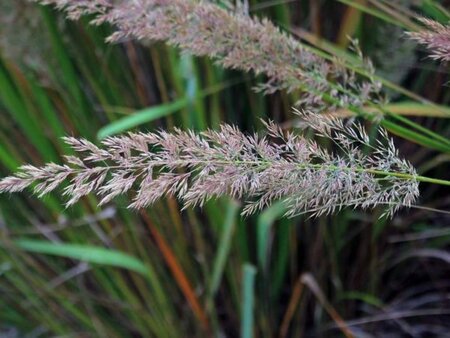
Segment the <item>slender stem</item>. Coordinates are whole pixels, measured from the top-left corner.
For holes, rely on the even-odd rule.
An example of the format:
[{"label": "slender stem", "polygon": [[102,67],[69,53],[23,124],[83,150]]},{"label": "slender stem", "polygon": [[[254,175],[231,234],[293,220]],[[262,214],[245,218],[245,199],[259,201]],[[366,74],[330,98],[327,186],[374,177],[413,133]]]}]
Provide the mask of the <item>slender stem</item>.
[{"label": "slender stem", "polygon": [[393,176],[406,179],[413,179],[417,181],[424,182],[432,183],[442,185],[450,186],[450,181],[446,180],[437,179],[429,177],[424,176],[407,174],[403,173],[387,172],[375,170],[367,170],[367,172],[370,172],[376,174],[382,174],[390,176]]}]

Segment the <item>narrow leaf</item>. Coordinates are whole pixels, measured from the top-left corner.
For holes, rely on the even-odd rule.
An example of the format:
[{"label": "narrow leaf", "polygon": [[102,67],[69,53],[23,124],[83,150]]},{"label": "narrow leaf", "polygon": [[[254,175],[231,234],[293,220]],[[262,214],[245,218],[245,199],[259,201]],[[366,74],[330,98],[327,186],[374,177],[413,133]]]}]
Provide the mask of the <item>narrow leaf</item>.
[{"label": "narrow leaf", "polygon": [[21,239],[14,242],[20,248],[26,251],[56,256],[78,260],[101,265],[116,267],[127,269],[138,273],[144,276],[148,276],[149,271],[143,262],[132,256],[126,254],[122,252],[104,248],[86,245],[59,243],[55,243],[46,241],[38,240]]}]

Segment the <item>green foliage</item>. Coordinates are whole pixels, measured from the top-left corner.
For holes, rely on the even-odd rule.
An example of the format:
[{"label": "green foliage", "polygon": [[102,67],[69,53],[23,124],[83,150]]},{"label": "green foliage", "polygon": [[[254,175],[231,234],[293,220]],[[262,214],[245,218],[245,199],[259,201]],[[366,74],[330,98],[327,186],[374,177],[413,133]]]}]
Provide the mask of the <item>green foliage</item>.
[{"label": "green foliage", "polygon": [[[78,205],[65,210],[58,193],[41,201],[26,195],[0,197],[0,337],[16,332],[16,336],[159,337],[238,336],[247,337],[298,336],[333,337],[348,334],[339,319],[343,319],[356,337],[368,333],[381,336],[419,336],[447,334],[450,326],[443,313],[448,310],[448,285],[449,216],[432,210],[413,209],[390,220],[380,218],[381,210],[368,214],[350,210],[316,220],[280,218],[284,207],[278,204],[251,219],[238,217],[240,207],[234,201],[220,200],[209,202],[203,210],[181,210],[177,201],[168,198],[141,214],[126,210],[126,196],[105,209],[98,209],[95,197],[84,198]],[[207,59],[180,55],[178,51],[160,44],[145,46],[128,40],[114,46],[103,42],[111,27],[90,27],[87,22],[68,22],[47,7],[32,12],[45,25],[33,34],[47,38],[40,55],[15,55],[0,38],[0,176],[10,175],[21,163],[61,162],[61,157],[69,152],[60,138],[65,135],[85,137],[92,141],[127,130],[142,131],[173,127],[203,129],[227,122],[253,132],[261,125],[258,118],[273,119],[287,128],[298,125],[290,108],[299,98],[298,91],[264,96],[251,90],[259,81],[248,74],[220,68]],[[425,0],[410,8],[408,1],[306,1],[254,1],[249,1],[251,15],[271,18],[279,27],[300,35],[306,47],[330,60],[339,55],[346,67],[364,73],[353,54],[338,38],[349,33],[359,40],[366,56],[386,54],[375,42],[374,29],[383,26],[412,30],[421,28],[413,16],[413,10],[446,24],[450,14],[439,1]],[[402,156],[414,163],[420,174],[449,180],[449,95],[446,69],[426,58],[425,53],[402,50],[399,60],[413,59],[413,64],[394,81],[375,74],[389,90],[394,101],[385,106],[339,111],[335,114],[364,114],[379,111],[389,116],[383,124],[399,137],[395,139]],[[449,189],[425,183],[421,185],[421,206],[449,210]],[[48,67],[33,67],[23,61],[26,57],[43,62]],[[20,1],[7,0],[20,6],[38,6]],[[227,1],[216,1],[226,8]],[[14,30],[28,29],[19,25]]]}]

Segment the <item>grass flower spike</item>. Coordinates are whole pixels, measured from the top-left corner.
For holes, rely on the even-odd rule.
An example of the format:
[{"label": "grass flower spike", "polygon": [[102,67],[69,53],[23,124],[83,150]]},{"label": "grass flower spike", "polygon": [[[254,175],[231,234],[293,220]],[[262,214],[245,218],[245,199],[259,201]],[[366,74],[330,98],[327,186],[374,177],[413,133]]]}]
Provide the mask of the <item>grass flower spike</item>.
[{"label": "grass flower spike", "polygon": [[431,58],[445,62],[450,61],[450,26],[447,26],[430,19],[424,18],[419,19],[427,28],[427,30],[416,32],[409,32],[408,35],[414,40],[424,45],[428,48],[431,53]]},{"label": "grass flower spike", "polygon": [[188,207],[199,205],[212,198],[227,196],[245,200],[244,215],[252,214],[278,200],[285,201],[289,217],[309,211],[313,215],[329,214],[345,207],[373,208],[379,205],[388,205],[387,213],[392,214],[402,206],[409,206],[414,203],[419,193],[415,170],[407,161],[400,159],[393,143],[387,136],[384,130],[380,130],[381,140],[372,145],[363,127],[355,123],[344,124],[343,120],[297,111],[308,126],[319,135],[332,140],[340,149],[339,154],[334,154],[321,147],[314,141],[301,136],[283,132],[277,125],[271,122],[267,123],[267,136],[247,135],[230,125],[223,125],[218,131],[210,130],[198,134],[191,131],[183,131],[129,134],[125,136],[105,139],[101,148],[86,140],[69,137],[64,140],[81,156],[68,156],[66,165],[49,164],[39,169],[29,165],[23,166],[18,174],[0,181],[0,192],[18,192],[35,183],[34,192],[40,196],[49,193],[66,180],[70,181],[62,193],[70,198],[66,205],[71,205],[87,194],[94,193],[101,198],[100,204],[104,204],[121,194],[136,189],[130,208],[145,208],[167,194],[176,195]]},{"label": "grass flower spike", "polygon": [[[94,0],[34,0],[43,4],[51,4],[66,11],[69,18],[76,19],[84,15],[94,15],[93,24],[109,23],[117,29],[108,39],[111,43],[129,39],[163,41],[193,55],[210,57],[223,67],[266,75],[268,80],[257,87],[261,92],[270,93],[280,90],[294,91],[299,90],[303,91],[302,103],[309,107],[316,106],[325,107],[324,96],[327,96],[327,104],[341,107],[362,106],[370,100],[376,102],[383,100],[381,93],[381,84],[372,78],[362,80],[357,77],[354,72],[347,69],[338,62],[329,62],[305,48],[299,41],[281,31],[266,19],[253,18],[244,12],[236,10],[228,10],[210,1],[186,0],[146,0],[126,1]],[[373,74],[374,70],[370,62],[364,60],[363,65],[367,73]]]}]

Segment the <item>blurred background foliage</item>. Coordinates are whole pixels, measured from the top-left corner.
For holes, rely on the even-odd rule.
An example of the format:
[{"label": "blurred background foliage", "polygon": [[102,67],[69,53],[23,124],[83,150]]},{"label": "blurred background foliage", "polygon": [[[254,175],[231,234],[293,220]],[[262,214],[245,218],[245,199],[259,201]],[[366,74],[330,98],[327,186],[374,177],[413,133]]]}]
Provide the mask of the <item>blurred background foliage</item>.
[{"label": "blurred background foliage", "polygon": [[[420,209],[405,210],[391,219],[379,219],[382,209],[372,214],[350,210],[313,220],[303,217],[284,219],[282,205],[275,205],[256,216],[242,220],[238,202],[222,199],[211,202],[203,209],[181,211],[177,200],[169,198],[139,214],[126,209],[125,197],[100,210],[94,197],[86,198],[72,208],[64,209],[62,199],[55,194],[41,200],[23,194],[0,197],[0,337],[8,337],[301,337],[444,337],[450,332],[450,217],[444,214]],[[276,93],[266,97],[251,90],[259,81],[253,75],[220,69],[207,59],[190,57],[164,45],[127,41],[113,46],[103,43],[112,28],[88,26],[88,19],[72,23],[53,10],[21,0],[2,0],[0,6],[0,176],[8,175],[23,163],[59,162],[69,151],[60,139],[65,135],[81,136],[95,142],[106,136],[130,130],[151,130],[176,127],[200,130],[227,122],[253,133],[261,127],[260,119],[273,119],[289,129],[297,125],[291,107],[300,93]],[[449,20],[448,1],[409,0],[249,0],[250,15],[267,17],[317,51],[351,60],[348,36],[359,39],[364,54],[373,61],[391,99],[390,108],[393,113],[411,115],[410,119],[447,138],[450,132],[449,113],[448,66],[430,61],[423,51],[405,38],[404,30],[418,30],[417,12],[446,24]],[[448,180],[450,150],[437,151],[399,138],[395,139],[402,156],[413,162],[420,173]],[[420,205],[449,210],[450,192],[445,187],[422,184]]]}]

